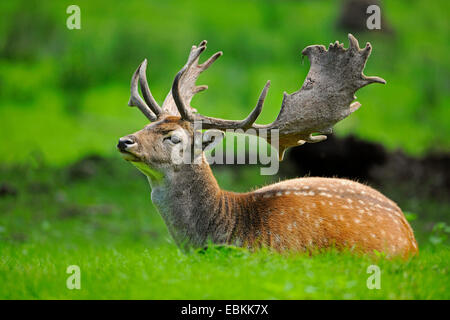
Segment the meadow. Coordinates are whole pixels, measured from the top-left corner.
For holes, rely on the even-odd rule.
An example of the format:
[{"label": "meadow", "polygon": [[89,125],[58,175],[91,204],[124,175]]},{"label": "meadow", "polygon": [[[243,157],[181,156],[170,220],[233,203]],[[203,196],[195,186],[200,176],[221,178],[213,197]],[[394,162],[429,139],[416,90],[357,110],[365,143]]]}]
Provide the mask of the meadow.
[{"label": "meadow", "polygon": [[[127,107],[131,74],[144,58],[149,58],[148,77],[155,98],[161,102],[167,93],[174,75],[185,61],[190,45],[209,39],[208,53],[224,50],[224,56],[200,78],[200,83],[209,85],[210,89],[193,100],[193,105],[204,114],[232,119],[243,118],[253,106],[266,79],[273,80],[259,124],[271,122],[279,110],[283,91],[293,92],[299,88],[309,68],[309,61],[301,59],[300,51],[309,44],[325,44],[339,40],[347,46],[347,30],[336,27],[342,4],[338,1],[132,1],[115,3],[104,1],[78,1],[82,14],[82,30],[68,30],[65,26],[67,2],[3,1],[0,5],[0,177],[0,299],[450,299],[449,259],[450,197],[418,194],[410,193],[408,178],[379,186],[381,191],[398,203],[407,214],[419,242],[420,254],[406,261],[331,251],[313,254],[255,252],[229,247],[212,247],[203,251],[184,253],[177,249],[150,199],[150,188],[144,176],[122,159],[115,148],[118,138],[142,128],[147,121],[136,109]],[[336,126],[335,133],[340,138],[351,133],[362,139],[383,144],[390,153],[399,150],[419,159],[430,153],[449,154],[450,148],[449,72],[449,1],[386,1],[381,8],[392,32],[352,31],[363,46],[369,40],[374,48],[364,74],[382,76],[388,85],[374,85],[358,91],[357,96],[362,105],[360,110]],[[215,166],[214,172],[219,183],[225,189],[242,192],[279,180],[280,176],[261,176],[257,165],[245,166]],[[66,286],[68,265],[79,265],[81,270],[81,290],[69,290]],[[367,288],[367,267],[374,264],[381,269],[381,290]]]},{"label": "meadow", "polygon": [[[16,193],[2,198],[0,204],[0,240],[0,297],[5,299],[450,299],[448,261],[450,256],[447,237],[450,231],[441,229],[431,233],[426,231],[429,221],[411,221],[419,242],[420,254],[406,261],[363,256],[333,251],[311,255],[290,253],[280,254],[266,251],[254,252],[238,248],[214,247],[203,251],[186,253],[179,251],[171,239],[161,218],[151,203],[148,183],[144,176],[118,156],[113,159],[89,158],[66,168],[50,168],[36,163],[34,167],[1,168],[1,176],[8,181],[15,181]],[[216,169],[216,175],[223,188],[245,190],[252,188],[259,170],[256,166],[239,170],[239,179],[231,179],[228,170]],[[81,272],[81,290],[70,290],[66,288],[67,268],[71,265],[79,265]],[[366,269],[371,265],[378,265],[381,271],[381,289],[368,290],[366,283],[369,276]],[[428,207],[447,214],[449,206],[432,202]],[[259,185],[266,182],[260,177]]]}]

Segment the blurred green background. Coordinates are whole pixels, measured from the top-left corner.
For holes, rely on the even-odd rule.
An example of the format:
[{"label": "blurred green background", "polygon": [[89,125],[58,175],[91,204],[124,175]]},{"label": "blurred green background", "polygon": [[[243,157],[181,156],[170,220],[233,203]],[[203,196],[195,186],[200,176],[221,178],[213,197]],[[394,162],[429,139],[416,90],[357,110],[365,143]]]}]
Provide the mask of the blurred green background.
[{"label": "blurred green background", "polygon": [[[209,90],[195,97],[192,104],[203,114],[231,119],[242,119],[253,107],[264,84],[269,79],[273,82],[258,123],[269,123],[277,116],[284,90],[291,93],[300,87],[309,69],[309,61],[301,57],[301,50],[311,44],[328,44],[337,40],[348,46],[347,33],[354,33],[362,46],[369,40],[374,48],[365,70],[365,75],[376,75],[386,79],[387,85],[371,85],[356,92],[363,107],[335,127],[336,136],[343,137],[351,133],[362,139],[382,144],[390,151],[398,149],[417,159],[431,152],[445,155],[450,151],[449,42],[450,1],[385,1],[381,3],[384,29],[380,31],[356,30],[338,26],[344,1],[140,1],[123,1],[1,1],[0,6],[0,165],[0,298],[48,298],[109,297],[107,288],[80,294],[59,289],[50,292],[47,287],[52,280],[65,275],[53,265],[71,263],[65,250],[76,250],[82,264],[97,258],[91,269],[106,268],[101,252],[106,248],[135,248],[132,261],[140,261],[142,248],[166,248],[154,254],[169,258],[151,261],[160,267],[138,275],[144,284],[147,272],[152,280],[160,279],[160,286],[176,281],[174,290],[148,296],[130,289],[122,297],[190,298],[190,279],[201,279],[193,297],[232,297],[239,283],[257,274],[246,296],[243,290],[238,297],[287,298],[365,298],[367,290],[350,294],[351,272],[344,272],[341,279],[326,296],[316,289],[330,283],[322,277],[307,279],[315,290],[310,289],[304,278],[294,285],[277,287],[276,279],[262,281],[267,275],[256,268],[254,274],[245,273],[239,266],[243,261],[233,255],[233,280],[217,273],[231,285],[226,290],[208,294],[201,285],[211,283],[194,272],[167,274],[170,266],[183,261],[183,266],[203,268],[198,258],[180,257],[168,236],[165,226],[150,201],[148,185],[143,176],[120,158],[115,147],[119,137],[141,129],[148,121],[137,109],[127,107],[131,75],[144,58],[149,58],[148,77],[152,92],[160,105],[169,90],[174,76],[186,60],[190,47],[204,39],[209,41],[206,55],[221,50],[225,53],[200,79],[199,84],[209,84]],[[397,280],[413,279],[404,286],[392,284],[392,292],[370,293],[372,298],[410,298],[445,297],[449,280],[447,268],[449,223],[449,197],[421,196],[409,193],[403,186],[409,184],[406,178],[401,184],[385,185],[382,191],[397,202],[407,212],[426,258],[409,269],[392,269]],[[260,176],[258,166],[213,169],[221,186],[236,191],[244,191],[280,178]],[[81,9],[81,30],[68,30],[66,7],[76,3]],[[135,271],[121,268],[122,279],[136,279]],[[106,258],[114,274],[115,251]],[[287,271],[284,260],[279,260],[279,275]],[[424,281],[414,278],[419,271],[428,277]],[[214,274],[211,264],[211,257],[204,269]],[[173,293],[184,287],[186,295]],[[258,286],[268,284],[267,294]],[[336,260],[329,260],[330,266],[336,267]],[[35,265],[48,266],[37,271]],[[341,265],[349,270],[351,263]]]},{"label": "blurred green background", "polygon": [[[328,44],[337,40],[347,44],[347,31],[336,28],[342,2],[334,1],[122,1],[112,4],[107,1],[78,1],[81,11],[82,30],[66,29],[66,8],[73,2],[2,1],[0,8],[0,135],[7,138],[0,145],[1,161],[14,162],[27,160],[32,152],[39,151],[51,163],[66,163],[92,152],[108,155],[115,154],[115,143],[118,137],[141,128],[147,121],[138,111],[127,108],[131,74],[145,57],[149,59],[148,77],[154,97],[161,103],[168,91],[174,76],[184,63],[191,46],[206,38],[209,42],[208,54],[223,50],[224,55],[198,82],[210,85],[210,89],[194,98],[193,105],[205,114],[230,118],[243,118],[254,104],[265,81],[272,80],[272,85],[259,123],[269,123],[275,118],[280,107],[283,91],[292,92],[300,87],[308,70],[307,58],[302,65],[301,50],[309,44]],[[362,47],[369,40],[374,48],[366,69],[366,75],[378,75],[387,80],[387,86],[373,85],[356,93],[364,108],[336,126],[337,134],[354,133],[361,137],[382,143],[391,148],[399,147],[416,156],[430,149],[450,149],[449,70],[449,37],[448,14],[450,7],[448,1],[384,1],[382,11],[395,33],[371,32],[354,32]]]}]

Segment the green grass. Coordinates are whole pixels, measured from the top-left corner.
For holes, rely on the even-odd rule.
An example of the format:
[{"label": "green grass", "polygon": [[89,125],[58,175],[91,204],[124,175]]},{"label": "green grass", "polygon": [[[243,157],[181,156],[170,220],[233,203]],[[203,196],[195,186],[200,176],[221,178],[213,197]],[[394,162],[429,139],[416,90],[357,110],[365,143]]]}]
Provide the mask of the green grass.
[{"label": "green grass", "polygon": [[[428,200],[427,207],[415,212],[417,218],[412,224],[419,242],[420,255],[408,261],[374,259],[344,253],[330,252],[312,256],[291,254],[282,255],[265,251],[253,253],[240,249],[215,248],[204,252],[181,253],[173,243],[162,220],[151,203],[147,181],[140,173],[118,157],[76,165],[68,168],[47,166],[38,161],[32,166],[0,166],[0,181],[6,181],[17,190],[17,196],[0,197],[0,299],[250,299],[449,299],[449,266],[450,250],[443,235],[436,234],[431,243],[429,228],[436,221],[445,220],[449,209],[449,204]],[[270,182],[271,177],[258,176],[258,165],[238,169],[216,168],[215,172],[222,187],[242,191]],[[66,289],[66,270],[69,265],[78,265],[81,269],[81,291]],[[367,266],[377,264],[381,270],[381,290],[369,290],[366,286]],[[412,210],[408,201],[399,199],[405,211]],[[427,210],[432,210],[434,215],[428,215]]]},{"label": "green grass", "polygon": [[[448,265],[450,250],[442,248],[437,250],[426,249],[421,252],[420,256],[409,261],[373,261],[368,258],[333,252],[310,257],[303,255],[282,255],[265,252],[251,253],[244,250],[214,249],[201,253],[182,254],[173,246],[165,245],[155,248],[148,248],[144,246],[122,244],[114,248],[85,245],[70,248],[54,244],[45,245],[31,244],[1,248],[0,269],[0,298],[13,299],[292,299],[450,299]],[[81,290],[66,289],[67,270],[68,265],[79,265],[81,272]],[[368,278],[367,267],[374,264],[379,265],[381,272],[381,289],[368,290],[366,283]]]}]

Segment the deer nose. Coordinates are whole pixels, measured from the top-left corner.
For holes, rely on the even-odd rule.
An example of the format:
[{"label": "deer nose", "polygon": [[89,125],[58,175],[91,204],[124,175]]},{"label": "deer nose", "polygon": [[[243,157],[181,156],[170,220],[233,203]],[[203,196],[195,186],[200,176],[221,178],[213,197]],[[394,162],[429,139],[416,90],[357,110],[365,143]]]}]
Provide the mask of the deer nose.
[{"label": "deer nose", "polygon": [[121,151],[126,151],[128,147],[129,147],[135,144],[135,141],[133,137],[127,136],[129,137],[124,137],[120,138],[118,144],[117,143],[117,148]]}]

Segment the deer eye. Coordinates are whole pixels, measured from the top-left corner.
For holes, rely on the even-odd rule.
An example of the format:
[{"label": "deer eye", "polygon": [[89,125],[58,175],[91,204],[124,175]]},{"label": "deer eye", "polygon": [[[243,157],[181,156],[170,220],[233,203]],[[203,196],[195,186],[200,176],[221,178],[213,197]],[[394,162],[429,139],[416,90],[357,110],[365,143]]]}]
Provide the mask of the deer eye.
[{"label": "deer eye", "polygon": [[180,141],[181,143],[181,138],[175,135],[172,135],[171,138],[171,142],[175,144],[179,143]]},{"label": "deer eye", "polygon": [[181,142],[181,138],[176,135],[170,135],[172,136],[168,136],[164,138],[164,141],[169,141],[174,144],[177,144]]}]

